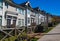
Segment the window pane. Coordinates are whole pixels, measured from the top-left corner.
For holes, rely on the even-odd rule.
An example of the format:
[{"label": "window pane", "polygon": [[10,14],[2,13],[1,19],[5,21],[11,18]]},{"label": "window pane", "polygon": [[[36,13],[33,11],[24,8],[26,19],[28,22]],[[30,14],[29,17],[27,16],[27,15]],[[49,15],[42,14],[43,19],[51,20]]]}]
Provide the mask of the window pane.
[{"label": "window pane", "polygon": [[0,0],[0,11],[2,9],[3,5],[3,0]]},{"label": "window pane", "polygon": [[7,19],[7,27],[10,28],[11,26],[11,19]]},{"label": "window pane", "polygon": [[8,16],[5,18],[9,19],[12,19],[12,16]]},{"label": "window pane", "polygon": [[24,10],[22,10],[22,14],[24,15]]},{"label": "window pane", "polygon": [[22,26],[24,26],[24,19],[22,19]]},{"label": "window pane", "polygon": [[30,10],[27,10],[27,13],[30,14]]},{"label": "window pane", "polygon": [[30,22],[30,18],[28,18],[28,25]]},{"label": "window pane", "polygon": [[5,5],[8,9],[8,3],[5,2]]},{"label": "window pane", "polygon": [[19,28],[21,25],[21,19],[19,19],[18,24]]},{"label": "window pane", "polygon": [[21,13],[21,9],[19,8],[18,7],[18,12]]}]

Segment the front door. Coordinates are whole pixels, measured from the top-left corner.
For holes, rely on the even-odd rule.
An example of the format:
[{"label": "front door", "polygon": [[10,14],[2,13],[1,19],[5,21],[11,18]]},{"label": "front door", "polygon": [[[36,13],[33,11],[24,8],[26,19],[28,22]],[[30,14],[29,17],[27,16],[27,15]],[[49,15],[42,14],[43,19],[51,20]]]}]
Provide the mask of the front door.
[{"label": "front door", "polygon": [[11,19],[7,19],[7,28],[10,28],[11,26]]},{"label": "front door", "polygon": [[13,20],[13,25],[15,28],[16,24],[16,20]]}]

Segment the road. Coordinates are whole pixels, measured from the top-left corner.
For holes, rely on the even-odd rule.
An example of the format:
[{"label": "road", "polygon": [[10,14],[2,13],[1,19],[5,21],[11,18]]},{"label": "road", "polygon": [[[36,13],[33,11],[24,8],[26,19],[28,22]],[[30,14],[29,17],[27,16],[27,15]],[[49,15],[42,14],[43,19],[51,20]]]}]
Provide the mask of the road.
[{"label": "road", "polygon": [[60,41],[60,24],[58,24],[55,28],[42,37],[37,41]]}]

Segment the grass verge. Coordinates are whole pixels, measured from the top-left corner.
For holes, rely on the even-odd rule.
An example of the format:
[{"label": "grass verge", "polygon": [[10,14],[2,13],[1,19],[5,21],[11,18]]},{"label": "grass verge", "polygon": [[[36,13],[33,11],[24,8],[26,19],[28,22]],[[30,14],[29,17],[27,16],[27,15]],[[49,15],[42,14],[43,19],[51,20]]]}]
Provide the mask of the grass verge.
[{"label": "grass verge", "polygon": [[45,31],[43,32],[46,33],[47,33],[53,29],[55,27],[50,27]]}]

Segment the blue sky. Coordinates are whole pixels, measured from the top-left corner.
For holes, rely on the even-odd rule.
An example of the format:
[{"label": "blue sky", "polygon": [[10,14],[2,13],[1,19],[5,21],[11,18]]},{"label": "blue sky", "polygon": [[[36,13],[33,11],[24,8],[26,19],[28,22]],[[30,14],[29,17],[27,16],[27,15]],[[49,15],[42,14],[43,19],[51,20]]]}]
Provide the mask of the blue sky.
[{"label": "blue sky", "polygon": [[[53,15],[60,16],[60,0],[29,0],[30,2],[30,6],[31,4],[32,8],[38,7],[42,10],[44,10],[48,13],[52,14]],[[20,4],[28,0],[13,0],[16,4]]]}]

